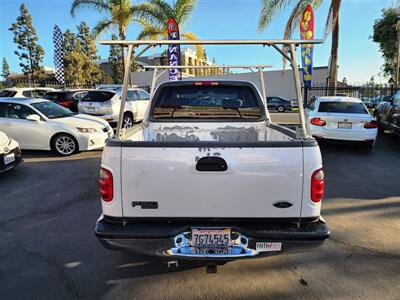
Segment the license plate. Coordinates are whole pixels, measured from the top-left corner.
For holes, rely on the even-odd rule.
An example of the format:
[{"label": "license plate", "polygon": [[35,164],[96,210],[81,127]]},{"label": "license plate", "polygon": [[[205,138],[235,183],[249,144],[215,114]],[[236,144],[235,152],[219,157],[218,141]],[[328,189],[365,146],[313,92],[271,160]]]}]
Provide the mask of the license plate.
[{"label": "license plate", "polygon": [[87,108],[87,112],[92,113],[96,112],[95,111],[95,108],[89,107]]},{"label": "license plate", "polygon": [[268,252],[269,251],[281,251],[281,243],[279,242],[257,242],[256,245],[256,251]]},{"label": "license plate", "polygon": [[10,154],[4,156],[4,164],[6,165],[11,163],[15,161],[15,155],[14,153],[10,153]]},{"label": "license plate", "polygon": [[351,129],[352,127],[352,123],[348,122],[338,122],[338,128],[345,129]]},{"label": "license plate", "polygon": [[196,247],[207,247],[211,246],[216,247],[228,247],[231,243],[231,228],[226,228],[224,229],[192,229],[191,246]]}]

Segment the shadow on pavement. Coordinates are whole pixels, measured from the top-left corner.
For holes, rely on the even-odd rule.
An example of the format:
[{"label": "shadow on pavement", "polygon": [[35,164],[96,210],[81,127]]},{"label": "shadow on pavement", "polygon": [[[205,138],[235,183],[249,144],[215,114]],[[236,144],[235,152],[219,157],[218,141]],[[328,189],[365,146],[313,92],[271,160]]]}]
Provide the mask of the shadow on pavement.
[{"label": "shadow on pavement", "polygon": [[324,143],[320,146],[326,177],[326,194],[325,199],[334,198],[380,199],[390,197],[400,196],[399,180],[400,164],[400,137],[390,134],[383,134],[378,137],[375,147],[370,151],[359,147],[346,145]]}]

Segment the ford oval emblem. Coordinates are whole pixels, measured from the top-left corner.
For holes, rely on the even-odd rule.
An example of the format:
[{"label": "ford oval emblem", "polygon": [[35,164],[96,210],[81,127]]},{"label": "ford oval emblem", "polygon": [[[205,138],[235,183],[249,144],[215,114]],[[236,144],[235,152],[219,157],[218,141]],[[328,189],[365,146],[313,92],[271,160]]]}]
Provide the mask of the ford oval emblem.
[{"label": "ford oval emblem", "polygon": [[8,153],[9,152],[9,148],[8,147],[4,147],[3,149],[5,153]]}]

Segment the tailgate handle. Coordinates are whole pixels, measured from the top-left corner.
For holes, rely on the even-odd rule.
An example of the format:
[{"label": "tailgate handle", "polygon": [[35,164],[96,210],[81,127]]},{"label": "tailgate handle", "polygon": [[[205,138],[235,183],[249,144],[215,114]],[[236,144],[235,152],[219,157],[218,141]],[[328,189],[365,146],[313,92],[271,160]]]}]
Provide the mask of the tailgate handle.
[{"label": "tailgate handle", "polygon": [[222,158],[220,157],[210,156],[206,156],[208,157],[203,157],[198,160],[196,166],[196,170],[199,171],[226,171],[228,168],[226,161]]}]

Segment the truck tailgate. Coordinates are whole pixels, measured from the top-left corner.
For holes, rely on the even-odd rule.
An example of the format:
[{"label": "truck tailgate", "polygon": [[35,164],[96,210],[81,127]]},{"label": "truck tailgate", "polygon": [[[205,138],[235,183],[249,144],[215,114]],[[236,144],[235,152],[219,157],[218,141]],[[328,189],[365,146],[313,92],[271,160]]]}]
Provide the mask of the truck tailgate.
[{"label": "truck tailgate", "polygon": [[[211,218],[300,218],[302,201],[303,171],[303,158],[302,147],[260,147],[250,148],[228,147],[224,148],[168,147],[122,147],[122,154],[121,177],[123,213],[124,217]],[[207,156],[222,158],[226,163],[228,169],[217,171],[196,171],[196,165],[200,159]]]}]

